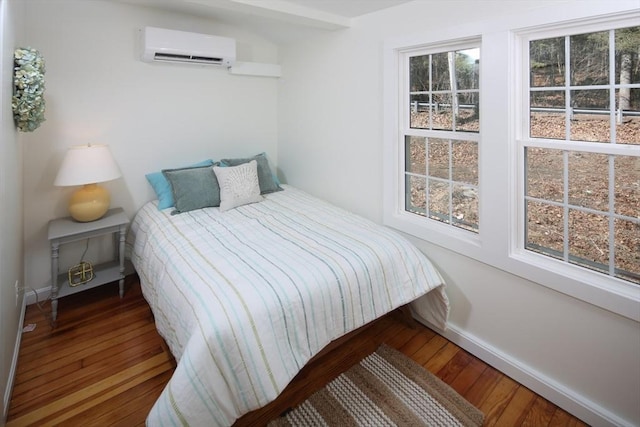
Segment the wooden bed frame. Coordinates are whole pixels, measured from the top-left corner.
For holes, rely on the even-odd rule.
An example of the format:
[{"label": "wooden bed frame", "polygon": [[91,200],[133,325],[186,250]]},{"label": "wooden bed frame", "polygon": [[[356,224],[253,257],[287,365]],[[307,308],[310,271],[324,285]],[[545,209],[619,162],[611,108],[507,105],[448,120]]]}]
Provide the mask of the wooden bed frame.
[{"label": "wooden bed frame", "polygon": [[[333,378],[322,373],[320,376],[311,374],[318,369],[319,364],[332,363],[339,367],[340,372],[349,368],[349,362],[357,362],[357,356],[346,361],[342,360],[336,361],[330,353],[342,346],[349,345],[350,341],[358,341],[357,336],[361,334],[366,337],[364,333],[382,318],[378,318],[362,326],[331,342],[310,360],[284,390],[279,397],[265,406],[245,414],[234,423],[232,427],[252,427],[256,425],[263,425],[291,409],[291,404],[295,405],[308,397],[300,395],[300,382],[317,384],[319,388],[323,385],[317,381],[329,381]],[[419,324],[413,317],[409,305],[404,305],[383,316],[393,316],[409,326],[408,327],[415,330]],[[330,372],[340,373],[330,368]]]},{"label": "wooden bed frame", "polygon": [[[364,325],[331,342],[326,346],[317,354],[309,360],[308,364],[310,364],[321,358],[328,353],[332,351],[370,327],[375,321],[374,320]],[[411,310],[408,304],[406,304],[392,311],[391,313],[396,313],[410,328],[415,329],[418,322],[413,317]]]}]

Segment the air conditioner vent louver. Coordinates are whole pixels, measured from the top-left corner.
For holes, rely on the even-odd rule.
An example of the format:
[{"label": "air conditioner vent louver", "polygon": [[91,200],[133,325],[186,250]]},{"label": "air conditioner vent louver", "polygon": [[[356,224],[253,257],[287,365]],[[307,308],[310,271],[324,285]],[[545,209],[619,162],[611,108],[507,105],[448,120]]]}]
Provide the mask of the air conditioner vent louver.
[{"label": "air conditioner vent louver", "polygon": [[236,52],[235,40],[223,37],[150,27],[146,27],[143,31],[143,47],[142,60],[148,62],[159,61],[218,65],[230,67],[234,64]]},{"label": "air conditioner vent louver", "polygon": [[220,63],[224,60],[221,58],[207,57],[197,56],[193,56],[192,55],[191,60],[196,61],[201,61],[211,63]]},{"label": "air conditioner vent louver", "polygon": [[155,53],[154,60],[158,61],[187,62],[203,63],[212,64],[220,64],[223,62],[223,58],[215,58],[199,56],[189,55],[174,54],[162,53]]}]

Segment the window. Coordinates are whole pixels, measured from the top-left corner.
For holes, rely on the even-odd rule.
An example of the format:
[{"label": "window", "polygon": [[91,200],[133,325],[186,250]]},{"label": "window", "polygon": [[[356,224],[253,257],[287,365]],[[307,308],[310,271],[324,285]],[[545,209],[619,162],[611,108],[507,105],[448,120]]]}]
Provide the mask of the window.
[{"label": "window", "polygon": [[477,261],[634,320],[640,320],[640,118],[640,12],[613,3],[587,12],[572,5],[554,7],[560,18],[555,24],[546,11],[446,30],[439,28],[414,36],[387,40],[384,52],[384,140],[383,221],[387,225],[429,243],[425,248],[438,247]]},{"label": "window", "polygon": [[640,61],[638,47],[640,43],[640,27],[636,26],[551,36],[547,33],[527,35],[523,43],[526,75],[523,79],[525,110],[521,142],[524,176],[523,221],[524,247],[529,251],[640,285]]},{"label": "window", "polygon": [[478,201],[478,150],[480,114],[479,68],[480,48],[472,45],[405,52],[402,56],[406,76],[404,90],[404,121],[401,131],[404,144],[404,211],[432,220],[477,233],[479,228]]}]

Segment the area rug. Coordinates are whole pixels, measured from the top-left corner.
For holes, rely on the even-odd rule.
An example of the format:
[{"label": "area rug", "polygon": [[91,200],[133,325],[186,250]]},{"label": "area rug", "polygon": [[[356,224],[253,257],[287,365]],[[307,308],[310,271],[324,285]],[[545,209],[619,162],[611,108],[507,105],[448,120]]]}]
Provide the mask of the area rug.
[{"label": "area rug", "polygon": [[278,419],[271,422],[268,427],[341,426],[482,426],[484,415],[444,382],[398,351],[383,344],[378,350],[332,381],[301,404]]}]

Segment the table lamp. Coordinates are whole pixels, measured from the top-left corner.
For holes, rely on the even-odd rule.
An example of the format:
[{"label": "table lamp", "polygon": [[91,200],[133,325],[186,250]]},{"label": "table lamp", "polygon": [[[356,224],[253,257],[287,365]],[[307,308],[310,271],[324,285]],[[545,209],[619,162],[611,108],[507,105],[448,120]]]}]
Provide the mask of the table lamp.
[{"label": "table lamp", "polygon": [[72,218],[80,222],[90,222],[101,218],[109,210],[110,200],[109,192],[104,188],[97,185],[97,183],[113,180],[121,176],[120,171],[107,145],[89,144],[88,145],[74,146],[70,147],[64,159],[54,182],[54,186],[83,186],[73,193],[69,201],[69,211]]}]

